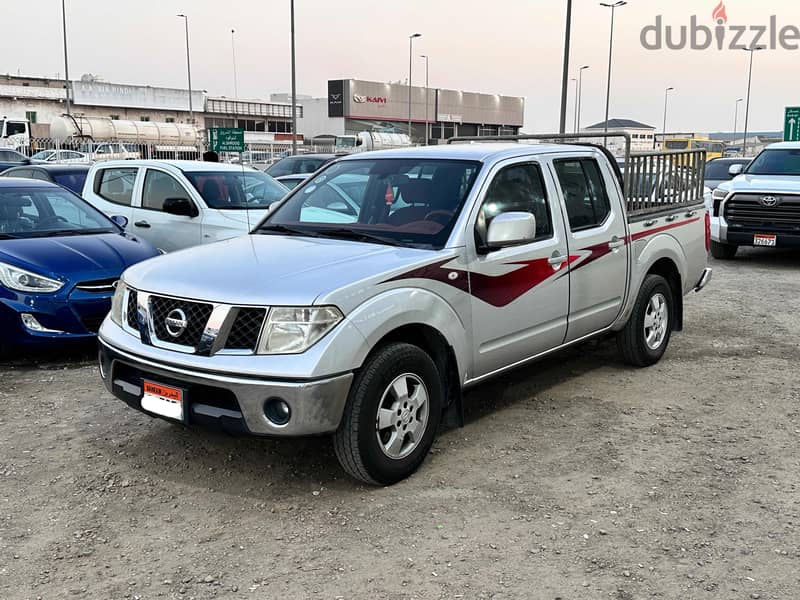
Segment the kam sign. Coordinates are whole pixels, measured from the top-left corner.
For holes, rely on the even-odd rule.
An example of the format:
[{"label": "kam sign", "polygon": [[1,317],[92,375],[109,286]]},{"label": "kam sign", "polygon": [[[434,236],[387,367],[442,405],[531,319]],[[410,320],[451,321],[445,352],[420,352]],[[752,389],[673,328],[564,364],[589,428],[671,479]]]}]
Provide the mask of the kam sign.
[{"label": "kam sign", "polygon": [[785,111],[784,132],[784,141],[793,142],[800,141],[800,107],[786,107]]},{"label": "kam sign", "polygon": [[244,133],[244,129],[238,128],[209,128],[208,131],[210,150],[216,152],[245,152]]}]

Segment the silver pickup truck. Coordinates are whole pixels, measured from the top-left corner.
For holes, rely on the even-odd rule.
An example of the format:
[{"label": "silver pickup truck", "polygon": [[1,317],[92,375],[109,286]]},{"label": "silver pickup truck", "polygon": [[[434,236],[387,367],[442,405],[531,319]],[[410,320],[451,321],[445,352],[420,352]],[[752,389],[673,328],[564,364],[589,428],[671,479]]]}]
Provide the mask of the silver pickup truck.
[{"label": "silver pickup truck", "polygon": [[[683,328],[683,296],[706,285],[712,272],[706,266],[709,225],[703,199],[701,152],[628,156],[624,176],[606,150],[589,144],[457,143],[451,145],[356,154],[333,162],[291,192],[249,235],[156,258],[126,270],[99,335],[101,375],[108,390],[135,409],[176,422],[216,426],[233,433],[269,436],[333,435],[335,452],[343,468],[353,477],[372,484],[392,484],[410,475],[425,459],[441,421],[459,423],[464,389],[545,355],[596,336],[615,333],[624,359],[634,366],[652,365],[665,353],[672,332]],[[624,194],[624,184],[634,173],[667,168],[684,177],[684,184],[659,197]]]}]

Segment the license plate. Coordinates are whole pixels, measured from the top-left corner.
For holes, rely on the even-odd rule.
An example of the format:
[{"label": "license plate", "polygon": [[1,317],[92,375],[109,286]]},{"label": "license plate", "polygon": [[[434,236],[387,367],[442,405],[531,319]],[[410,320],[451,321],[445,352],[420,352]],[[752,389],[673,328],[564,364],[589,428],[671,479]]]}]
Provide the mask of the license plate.
[{"label": "license plate", "polygon": [[168,418],[182,421],[184,412],[183,407],[184,403],[183,390],[157,383],[148,381],[143,381],[143,388],[144,394],[141,400],[141,407],[145,410]]},{"label": "license plate", "polygon": [[775,247],[777,243],[777,235],[759,234],[754,234],[754,246],[766,246]]}]

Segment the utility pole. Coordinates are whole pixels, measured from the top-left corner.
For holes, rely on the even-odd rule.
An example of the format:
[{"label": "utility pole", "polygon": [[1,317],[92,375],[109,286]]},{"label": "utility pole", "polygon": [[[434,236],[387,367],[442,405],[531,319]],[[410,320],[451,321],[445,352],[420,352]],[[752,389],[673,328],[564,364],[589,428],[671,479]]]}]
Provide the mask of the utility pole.
[{"label": "utility pole", "polygon": [[296,65],[295,42],[295,21],[294,0],[290,0],[291,40],[291,83],[292,105],[291,111],[292,129],[292,156],[296,155],[297,151],[297,114],[296,77]]},{"label": "utility pole", "polygon": [[559,133],[566,134],[567,104],[569,73],[570,45],[571,29],[572,0],[567,0],[564,52],[563,62],[561,100],[560,121]]},{"label": "utility pole", "polygon": [[65,0],[62,0],[62,17],[63,39],[63,46],[65,70],[65,92],[66,96],[65,105],[67,115],[71,115],[71,85],[69,76],[68,59],[67,34],[65,6]]}]

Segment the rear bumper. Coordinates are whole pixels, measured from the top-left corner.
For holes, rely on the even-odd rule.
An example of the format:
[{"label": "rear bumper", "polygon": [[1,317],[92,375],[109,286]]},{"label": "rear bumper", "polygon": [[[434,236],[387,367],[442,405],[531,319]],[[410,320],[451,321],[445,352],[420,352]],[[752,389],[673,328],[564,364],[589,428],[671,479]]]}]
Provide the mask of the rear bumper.
[{"label": "rear bumper", "polygon": [[[143,383],[144,379],[185,389],[184,423],[216,427],[235,434],[270,436],[305,436],[329,433],[338,429],[354,374],[348,373],[319,380],[289,381],[272,381],[260,378],[240,377],[186,369],[154,362],[118,349],[100,339],[100,367],[105,386],[112,394],[133,408],[155,417],[160,416],[145,411],[141,405]],[[265,405],[269,399],[282,399],[290,408],[290,419],[285,425],[276,425],[265,415]]]},{"label": "rear bumper", "polygon": [[695,292],[699,292],[706,287],[707,284],[711,281],[713,274],[713,270],[709,267],[705,268],[701,277],[697,283],[694,289]]}]

